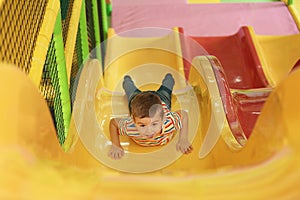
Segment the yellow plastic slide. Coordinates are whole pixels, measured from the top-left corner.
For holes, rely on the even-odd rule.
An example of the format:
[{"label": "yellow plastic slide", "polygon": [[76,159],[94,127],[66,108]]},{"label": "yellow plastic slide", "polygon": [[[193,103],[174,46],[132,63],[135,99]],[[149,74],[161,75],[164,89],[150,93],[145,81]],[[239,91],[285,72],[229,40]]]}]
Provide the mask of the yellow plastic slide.
[{"label": "yellow plastic slide", "polygon": [[[298,187],[300,179],[300,140],[299,133],[300,109],[298,105],[300,95],[294,91],[300,83],[300,71],[297,70],[275,88],[265,105],[252,134],[245,146],[238,150],[233,150],[228,144],[225,137],[216,137],[224,134],[228,129],[222,117],[220,118],[213,103],[218,101],[219,96],[212,96],[213,88],[208,85],[210,64],[205,57],[194,58],[189,81],[185,82],[178,36],[176,30],[162,37],[126,40],[122,37],[113,36],[107,45],[108,53],[103,77],[101,67],[97,60],[88,61],[82,71],[77,90],[77,95],[74,104],[71,130],[63,149],[59,145],[48,107],[36,88],[24,73],[12,66],[0,64],[0,91],[2,95],[0,102],[0,151],[0,199],[162,199],[298,199],[300,195]],[[167,146],[152,148],[136,146],[126,138],[121,138],[126,152],[124,158],[118,161],[107,158],[107,150],[110,146],[107,123],[109,118],[128,114],[126,101],[121,86],[123,74],[130,74],[141,89],[156,89],[166,72],[172,72],[176,81],[173,98],[173,109],[186,109],[189,114],[190,139],[195,150],[189,155],[182,155],[173,148],[176,141],[176,136]],[[213,121],[218,127],[214,142],[208,145],[204,140]],[[206,145],[210,146],[204,157],[199,158],[199,153]],[[132,49],[123,49],[126,41],[130,41]]]},{"label": "yellow plastic slide", "polygon": [[257,35],[254,32],[253,28],[249,27],[249,30],[251,35],[257,52],[262,65],[263,70],[266,77],[271,86],[273,87],[277,85],[284,79],[287,77],[294,66],[300,58],[300,46],[298,45],[300,42],[300,34],[286,35],[277,36]]}]

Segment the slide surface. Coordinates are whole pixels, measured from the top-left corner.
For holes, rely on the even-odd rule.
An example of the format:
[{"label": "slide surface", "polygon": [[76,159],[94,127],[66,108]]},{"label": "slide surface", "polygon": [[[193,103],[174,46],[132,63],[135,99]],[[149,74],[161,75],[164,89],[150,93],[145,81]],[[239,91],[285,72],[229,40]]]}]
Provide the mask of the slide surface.
[{"label": "slide surface", "polygon": [[[239,199],[296,198],[300,196],[297,184],[300,180],[298,123],[300,119],[298,105],[300,96],[294,92],[299,84],[300,71],[295,71],[273,91],[265,106],[253,132],[245,147],[239,151],[233,151],[227,146],[222,137],[218,139],[209,154],[200,160],[197,153],[203,144],[203,138],[209,125],[209,117],[212,108],[209,102],[210,98],[208,94],[202,94],[199,100],[198,86],[202,89],[201,76],[194,72],[189,78],[189,83],[195,90],[197,96],[200,113],[199,126],[195,135],[191,140],[194,147],[193,154],[185,156],[172,155],[175,161],[159,169],[147,169],[148,173],[133,174],[120,172],[123,168],[115,170],[115,166],[105,163],[94,154],[81,134],[75,116],[67,143],[70,147],[65,153],[59,145],[48,109],[46,104],[34,86],[22,72],[15,68],[3,65],[0,69],[1,92],[6,98],[1,98],[1,134],[0,139],[2,152],[0,169],[2,174],[0,195],[7,198],[15,198],[19,199],[26,195],[30,196],[34,199],[42,198],[71,198],[75,199],[115,198],[131,199],[133,192],[136,197],[150,199],[162,197],[177,199],[194,199],[200,197],[210,199]],[[116,67],[122,66],[122,70],[127,70],[134,76],[139,67],[145,70],[151,65],[170,66],[178,73],[176,79],[178,84],[175,90],[175,98],[183,93],[180,89],[185,83],[181,80],[182,75],[182,63],[172,61],[179,60],[180,52],[177,47],[178,39],[176,34],[163,38],[145,40],[148,48],[137,50],[133,39],[131,43],[135,50],[126,51],[115,49],[121,46],[122,38],[117,38],[108,48],[121,53],[121,59],[117,60],[113,58],[104,74],[115,72]],[[90,68],[84,68],[82,75],[87,74],[91,83],[97,83],[97,85],[79,84],[78,91],[85,91],[91,94],[80,94],[77,99],[80,106],[73,109],[82,108],[86,110],[95,109],[94,113],[86,112],[79,109],[80,114],[95,114],[96,119],[100,120],[102,115],[97,117],[97,113],[104,111],[103,116],[108,113],[97,105],[88,105],[99,100],[99,89],[105,87],[108,94],[108,104],[115,101],[111,99],[115,94],[118,99],[121,95],[119,82],[122,77],[123,71],[118,74],[119,78],[114,81],[102,79],[95,73],[88,74]],[[151,155],[159,150],[155,149],[139,152],[141,148],[132,146],[127,150],[134,155],[141,154],[146,159],[153,161]],[[158,83],[147,81],[147,76],[136,83],[143,88],[155,87]],[[93,132],[95,123],[85,128],[89,133]],[[142,55],[149,55],[149,49],[153,56],[148,60],[143,59]],[[171,41],[175,51],[170,51],[170,45],[163,46]],[[100,71],[99,65],[95,64],[88,65]],[[152,45],[158,40],[162,49]],[[181,106],[180,101],[176,99],[174,106]],[[82,118],[92,119],[93,116],[83,115]],[[140,163],[136,162],[128,167],[135,167]],[[91,90],[81,90],[85,87],[91,88]],[[161,70],[158,79],[162,77]],[[96,122],[90,119],[88,123]],[[43,191],[49,194],[45,197]],[[133,59],[137,63],[130,63]],[[196,72],[198,68],[191,68]],[[80,137],[76,135],[78,129]],[[99,152],[106,156],[105,152]],[[252,192],[248,194],[250,187]],[[150,84],[141,85],[145,82]],[[135,70],[132,66],[137,66]]]},{"label": "slide surface", "polygon": [[287,77],[296,64],[300,58],[300,49],[299,45],[300,39],[300,34],[275,36],[259,35],[255,35],[252,31],[252,36],[259,58],[261,62],[264,73],[270,85],[274,87]]}]

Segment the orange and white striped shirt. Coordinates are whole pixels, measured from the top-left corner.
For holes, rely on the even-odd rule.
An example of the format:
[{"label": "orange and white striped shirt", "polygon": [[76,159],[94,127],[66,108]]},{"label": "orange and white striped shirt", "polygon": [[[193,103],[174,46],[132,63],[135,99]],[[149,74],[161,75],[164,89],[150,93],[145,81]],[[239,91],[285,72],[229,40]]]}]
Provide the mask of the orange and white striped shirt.
[{"label": "orange and white striped shirt", "polygon": [[125,118],[120,120],[118,124],[119,130],[119,135],[126,135],[132,139],[133,141],[142,146],[158,146],[167,144],[172,138],[174,134],[176,131],[181,129],[182,127],[182,117],[180,113],[178,112],[172,112],[169,110],[164,102],[162,102],[163,109],[165,116],[165,120],[163,123],[163,125],[161,133],[157,134],[156,134],[151,138],[146,138],[140,135],[132,118]]}]

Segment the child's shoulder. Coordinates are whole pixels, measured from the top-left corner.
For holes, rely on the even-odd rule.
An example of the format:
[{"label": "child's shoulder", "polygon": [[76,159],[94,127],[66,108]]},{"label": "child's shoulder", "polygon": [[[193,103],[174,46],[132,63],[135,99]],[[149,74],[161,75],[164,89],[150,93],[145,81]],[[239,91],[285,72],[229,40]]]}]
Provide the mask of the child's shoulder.
[{"label": "child's shoulder", "polygon": [[123,118],[119,118],[119,121],[118,122],[119,126],[134,126],[134,122],[132,118],[130,117],[125,117]]},{"label": "child's shoulder", "polygon": [[128,117],[130,116],[127,117],[119,118],[119,121],[122,122],[133,122],[133,121],[132,117]]},{"label": "child's shoulder", "polygon": [[176,118],[174,119],[181,119],[182,117],[181,112],[179,111],[170,111],[165,113],[166,118],[170,118],[169,119],[171,118],[172,119]]}]

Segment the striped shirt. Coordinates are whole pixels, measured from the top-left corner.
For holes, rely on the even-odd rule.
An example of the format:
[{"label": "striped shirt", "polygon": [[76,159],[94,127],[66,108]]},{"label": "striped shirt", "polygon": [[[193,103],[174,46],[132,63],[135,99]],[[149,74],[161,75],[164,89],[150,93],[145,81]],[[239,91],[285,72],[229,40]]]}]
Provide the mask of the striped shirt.
[{"label": "striped shirt", "polygon": [[171,140],[173,136],[176,131],[181,129],[182,127],[182,117],[180,113],[178,112],[172,112],[169,110],[164,102],[162,102],[163,109],[165,117],[165,122],[164,120],[163,125],[161,133],[157,134],[156,134],[151,138],[146,138],[142,136],[141,136],[136,127],[132,118],[125,118],[120,120],[118,124],[119,130],[119,135],[126,135],[132,139],[133,141],[142,146],[157,146],[166,144]]}]

